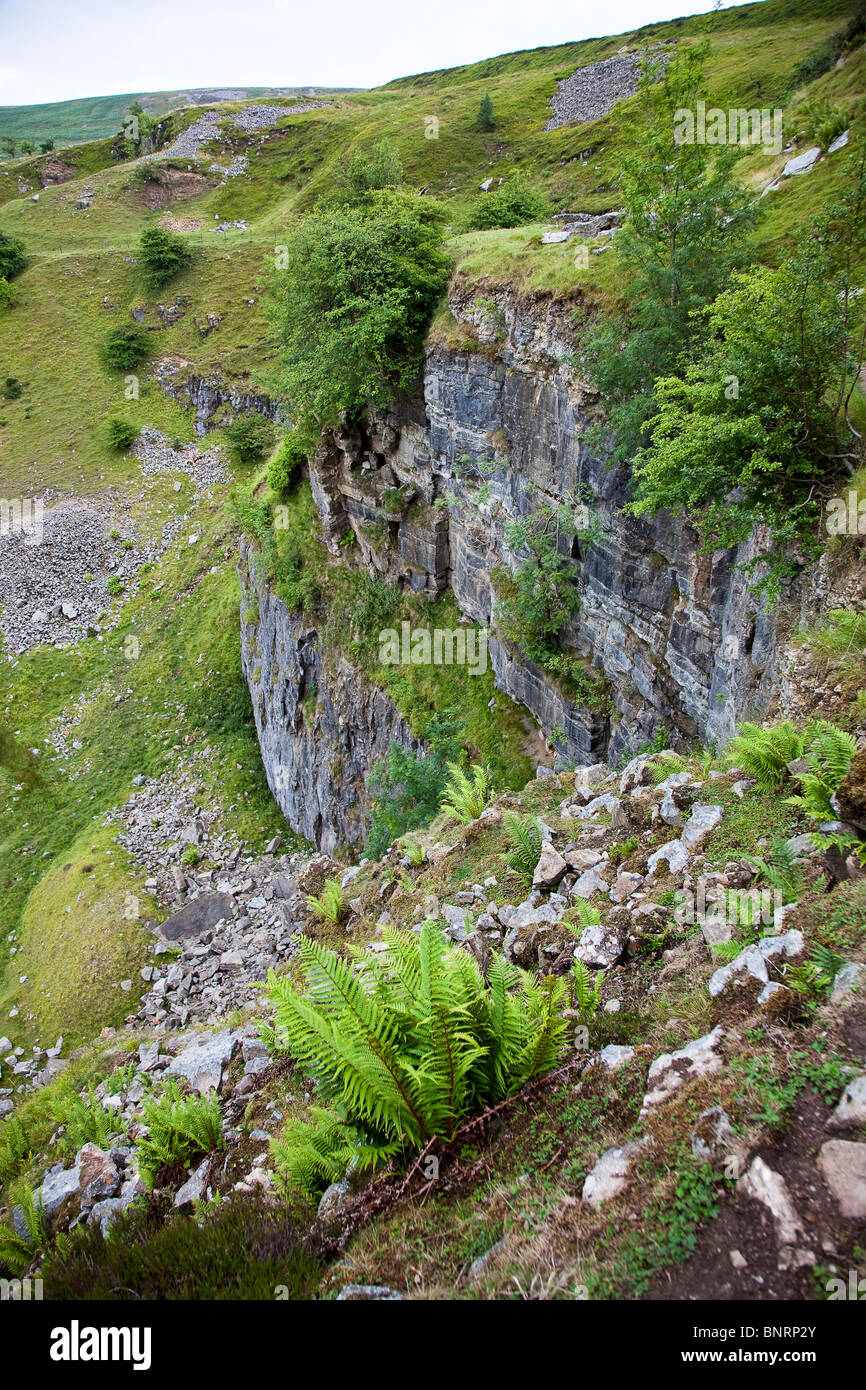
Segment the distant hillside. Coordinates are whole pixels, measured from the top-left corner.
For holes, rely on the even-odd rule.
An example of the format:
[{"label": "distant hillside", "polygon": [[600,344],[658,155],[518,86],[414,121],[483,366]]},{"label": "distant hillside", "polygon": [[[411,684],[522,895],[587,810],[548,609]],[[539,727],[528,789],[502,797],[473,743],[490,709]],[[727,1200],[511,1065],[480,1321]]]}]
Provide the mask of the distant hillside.
[{"label": "distant hillside", "polygon": [[130,93],[20,106],[0,106],[0,138],[40,141],[52,138],[58,146],[112,136],[119,129],[123,116],[132,102],[138,101],[146,111],[154,115],[161,115],[185,106],[237,100],[318,95],[340,89],[309,87],[216,87],[212,88],[192,88],[152,93]]}]

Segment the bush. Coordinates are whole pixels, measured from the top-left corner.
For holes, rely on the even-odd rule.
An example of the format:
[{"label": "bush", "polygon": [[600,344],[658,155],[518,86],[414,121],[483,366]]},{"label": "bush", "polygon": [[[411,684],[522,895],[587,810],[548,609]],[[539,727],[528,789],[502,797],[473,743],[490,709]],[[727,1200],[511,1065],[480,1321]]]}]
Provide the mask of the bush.
[{"label": "bush", "polygon": [[106,431],[109,446],[114,449],[120,451],[128,450],[137,438],[140,432],[138,427],[119,417],[112,417],[108,422]]},{"label": "bush", "polygon": [[0,276],[9,282],[23,271],[27,264],[27,259],[23,242],[19,239],[4,232],[0,231]]},{"label": "bush", "polygon": [[[464,1118],[482,1112],[558,1062],[564,1046],[567,1024],[560,1014],[568,993],[565,981],[548,975],[541,983],[497,955],[486,982],[475,959],[451,943],[437,924],[427,921],[418,934],[384,927],[388,952],[352,966],[311,938],[302,939],[299,956],[307,971],[308,991],[301,995],[286,977],[268,976],[269,996],[276,1012],[271,1044],[293,1057],[305,1075],[314,1079],[321,1099],[334,1103],[339,1119],[330,1118],[330,1149],[350,1150],[355,1167],[370,1167],[386,1155],[402,1156],[438,1135],[451,1140]],[[293,1181],[310,1190],[328,1178],[294,1163],[293,1151],[308,1149],[299,1126],[294,1126],[294,1144],[274,1150]],[[320,1114],[313,1119],[313,1131],[324,1123]]]},{"label": "bush", "polygon": [[463,225],[463,230],[482,230],[515,227],[543,220],[550,215],[550,208],[545,198],[534,191],[520,179],[515,178],[508,181],[495,191],[480,195]]},{"label": "bush", "polygon": [[274,427],[268,418],[257,412],[252,412],[238,417],[224,429],[230,453],[236,462],[246,463],[259,460],[273,448],[276,437]]},{"label": "bush", "polygon": [[306,431],[336,425],[342,414],[355,418],[369,403],[385,404],[396,388],[410,386],[418,375],[427,328],[449,275],[450,263],[442,248],[442,214],[432,201],[389,188],[368,193],[359,204],[317,211],[295,225],[287,234],[287,268],[275,276],[272,316],[281,349],[282,383],[300,427]]},{"label": "bush", "polygon": [[336,174],[336,181],[345,200],[354,201],[375,190],[399,186],[403,177],[402,163],[396,151],[384,140],[363,147],[339,162]]},{"label": "bush", "polygon": [[188,266],[192,259],[192,252],[186,241],[181,237],[158,225],[143,229],[139,240],[138,257],[144,268],[145,281],[149,288],[158,289],[177,273]]},{"label": "bush", "polygon": [[267,480],[271,491],[277,496],[281,496],[288,491],[308,457],[307,449],[303,447],[294,433],[289,433],[284,436],[277,452],[268,463]]},{"label": "bush", "polygon": [[136,324],[113,327],[106,336],[103,352],[109,366],[118,370],[133,371],[150,352],[150,335],[148,330]]}]

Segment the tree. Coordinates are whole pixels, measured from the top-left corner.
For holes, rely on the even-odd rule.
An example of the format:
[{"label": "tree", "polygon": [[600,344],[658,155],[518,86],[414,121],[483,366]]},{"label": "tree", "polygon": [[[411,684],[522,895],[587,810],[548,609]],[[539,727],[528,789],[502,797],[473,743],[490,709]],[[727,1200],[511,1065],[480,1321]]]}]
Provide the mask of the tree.
[{"label": "tree", "polygon": [[735,273],[731,284],[703,314],[707,329],[705,350],[677,376],[664,376],[657,381],[649,444],[635,457],[637,496],[630,509],[638,515],[664,508],[693,515],[708,544],[727,546],[743,541],[757,523],[770,525],[778,555],[767,576],[771,593],[792,562],[778,554],[783,542],[802,538],[807,523],[816,517],[822,498],[834,494],[844,471],[853,472],[863,458],[863,442],[849,415],[850,404],[866,349],[866,325],[855,318],[852,284],[866,241],[866,161],[862,157],[842,200],[814,222],[781,265]]},{"label": "tree", "polygon": [[231,455],[240,463],[253,462],[261,458],[273,448],[275,440],[275,430],[270,420],[258,412],[254,411],[248,414],[239,415],[225,430]]},{"label": "tree", "polygon": [[55,148],[55,141],[51,137],[40,142],[39,148],[41,153],[47,153],[52,152]]},{"label": "tree", "polygon": [[23,241],[0,230],[0,276],[9,282],[24,270],[27,264],[27,258]]},{"label": "tree", "polygon": [[148,354],[150,349],[150,335],[145,328],[137,324],[115,326],[109,330],[104,343],[103,354],[109,366],[118,370],[133,371]]},{"label": "tree", "polygon": [[603,317],[587,334],[583,348],[584,367],[607,404],[608,421],[616,437],[615,458],[629,460],[639,445],[647,442],[646,425],[653,408],[652,393],[656,379],[673,371],[690,356],[706,324],[699,313],[728,281],[733,268],[745,261],[744,236],[757,219],[757,201],[732,175],[738,149],[678,141],[675,114],[678,109],[692,109],[706,91],[704,69],[709,45],[704,42],[692,48],[680,48],[663,68],[660,60],[646,60],[639,84],[640,101],[628,152],[624,154],[619,193],[627,216],[615,243],[625,280],[626,312]]},{"label": "tree", "polygon": [[139,428],[123,418],[117,417],[111,417],[107,423],[106,434],[108,443],[111,448],[118,451],[125,451],[129,449],[140,433]]},{"label": "tree", "polygon": [[564,525],[574,535],[573,515],[567,509],[546,506],[505,527],[505,539],[511,549],[525,556],[510,579],[499,576],[500,599],[495,616],[503,635],[520,646],[529,658],[541,664],[555,651],[555,640],[579,608],[579,598],[575,584],[576,570],[573,561],[561,553],[558,542]]},{"label": "tree", "polygon": [[151,226],[142,231],[139,241],[139,259],[143,265],[146,284],[152,289],[158,289],[176,274],[187,267],[192,259],[192,251],[183,238],[160,226]]},{"label": "tree", "polygon": [[286,269],[273,278],[272,318],[281,349],[282,383],[292,405],[296,424],[303,432],[335,425],[343,414],[355,418],[369,402],[384,404],[395,389],[408,386],[417,377],[427,327],[448,279],[450,263],[442,248],[442,216],[433,200],[421,200],[399,190],[388,189],[369,192],[360,204],[316,211],[292,228],[287,236]]},{"label": "tree", "polygon": [[475,124],[475,128],[480,131],[492,131],[496,126],[496,121],[494,117],[493,103],[489,93],[485,93],[481,100]]},{"label": "tree", "polygon": [[463,225],[463,230],[481,230],[519,226],[542,220],[550,214],[549,205],[543,196],[533,190],[521,178],[508,179],[497,191],[479,195]]}]

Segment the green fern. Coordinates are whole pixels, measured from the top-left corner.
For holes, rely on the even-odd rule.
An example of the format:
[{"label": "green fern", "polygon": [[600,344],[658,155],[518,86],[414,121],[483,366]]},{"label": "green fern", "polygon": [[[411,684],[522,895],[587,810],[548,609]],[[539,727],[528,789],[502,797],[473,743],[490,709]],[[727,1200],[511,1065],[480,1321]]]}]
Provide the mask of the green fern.
[{"label": "green fern", "polygon": [[[562,1051],[566,1025],[560,1013],[566,997],[566,983],[551,976],[541,982],[497,956],[485,981],[472,955],[454,946],[436,923],[425,922],[419,935],[385,927],[388,952],[377,956],[355,949],[350,963],[310,938],[301,942],[300,957],[307,974],[307,991],[301,994],[286,977],[268,976],[269,995],[275,1010],[273,1045],[293,1057],[303,1072],[315,1080],[322,1100],[332,1103],[343,1129],[333,1121],[321,1141],[293,1126],[282,1152],[284,1170],[303,1186],[326,1181],[351,1149],[372,1163],[379,1154],[406,1154],[439,1135],[449,1140],[464,1119],[519,1089],[529,1078],[554,1067]],[[297,1161],[287,1156],[293,1146],[299,1150]],[[314,1124],[316,1131],[326,1123],[320,1117]]]},{"label": "green fern", "polygon": [[503,856],[505,862],[519,877],[523,882],[531,884],[542,849],[542,835],[537,820],[524,818],[511,814],[505,814],[505,825],[511,848],[509,852]]},{"label": "green fern", "polygon": [[193,1158],[225,1147],[218,1094],[182,1096],[177,1083],[169,1080],[162,1095],[146,1097],[143,1102],[144,1119],[149,1132],[138,1139],[140,1173],[151,1187],[162,1168],[189,1164]]},{"label": "green fern", "polygon": [[594,1017],[600,1005],[604,971],[599,971],[592,982],[589,970],[585,963],[575,959],[572,972],[575,1006],[583,1017],[588,1018]]},{"label": "green fern", "polygon": [[490,785],[488,771],[480,764],[473,764],[470,769],[471,777],[456,763],[448,763],[449,778],[444,790],[440,804],[440,810],[447,812],[463,823],[467,823],[478,818],[487,806],[490,795]]},{"label": "green fern", "polygon": [[808,886],[806,878],[801,868],[795,861],[795,855],[784,837],[775,837],[772,843],[772,850],[770,862],[758,856],[748,859],[772,888],[780,893],[784,904],[795,902],[800,898]]},{"label": "green fern", "polygon": [[762,790],[771,791],[779,789],[788,777],[787,765],[801,756],[803,751],[803,739],[790,719],[766,730],[752,723],[744,723],[739,726],[738,736],[730,741],[726,758],[730,766],[741,766],[747,774],[755,779]]},{"label": "green fern", "polygon": [[728,964],[740,954],[744,947],[741,941],[730,940],[714,943],[712,943],[710,947],[714,960],[721,964]]},{"label": "green fern", "polygon": [[788,803],[800,807],[809,818],[820,822],[837,818],[830,799],[846,775],[856,749],[856,742],[853,736],[828,722],[819,720],[809,725],[806,732],[805,756],[810,770],[799,777],[801,793],[786,799]]},{"label": "green fern", "polygon": [[343,913],[343,891],[340,881],[335,878],[328,878],[325,882],[320,897],[308,896],[306,900],[307,905],[317,920],[338,924]]},{"label": "green fern", "polygon": [[420,867],[425,861],[427,854],[426,847],[414,841],[409,840],[404,842],[402,846],[405,857],[409,859],[411,867]]},{"label": "green fern", "polygon": [[84,1098],[76,1094],[66,1097],[58,1111],[58,1122],[64,1126],[63,1149],[66,1154],[74,1154],[87,1143],[93,1143],[103,1149],[110,1148],[112,1137],[123,1132],[115,1111],[106,1109],[95,1093],[95,1086],[91,1083]]}]

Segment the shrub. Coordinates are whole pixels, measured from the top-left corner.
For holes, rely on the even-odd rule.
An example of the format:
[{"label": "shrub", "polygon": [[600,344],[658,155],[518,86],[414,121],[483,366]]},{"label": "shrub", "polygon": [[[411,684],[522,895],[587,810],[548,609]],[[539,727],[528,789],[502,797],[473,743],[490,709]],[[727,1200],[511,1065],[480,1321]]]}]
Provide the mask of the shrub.
[{"label": "shrub", "polygon": [[71,1232],[58,1249],[49,1252],[44,1270],[45,1298],[57,1300],[257,1300],[273,1302],[276,1288],[285,1286],[290,1300],[313,1298],[322,1265],[295,1215],[284,1208],[266,1206],[261,1197],[234,1193],[231,1202],[221,1203],[202,1220],[192,1221],[174,1212],[165,1221],[158,1210],[132,1210],[120,1214],[106,1238],[97,1221]]},{"label": "shrub", "polygon": [[192,1095],[183,1098],[176,1082],[169,1081],[161,1097],[145,1097],[143,1104],[145,1123],[149,1132],[138,1139],[139,1166],[142,1177],[151,1187],[162,1169],[188,1165],[193,1158],[224,1147],[220,1106],[216,1091],[204,1096]]},{"label": "shrub", "polygon": [[106,432],[109,446],[115,450],[122,451],[128,450],[137,438],[140,432],[138,427],[119,417],[113,417],[108,420]]},{"label": "shrub", "polygon": [[9,283],[5,276],[0,276],[0,310],[8,309],[15,303],[15,293]]},{"label": "shrub", "polygon": [[361,199],[372,191],[399,186],[403,178],[402,163],[396,150],[386,141],[379,141],[362,147],[340,161],[336,171],[336,181],[345,200],[354,201]]},{"label": "shrub", "polygon": [[[447,754],[437,749],[421,754],[394,741],[391,746],[388,756],[374,767],[367,781],[367,789],[372,798],[372,811],[367,853],[374,858],[382,855],[393,841],[410,830],[428,825],[438,813],[445,783]],[[458,745],[452,739],[448,752],[456,754]]]},{"label": "shrub", "polygon": [[256,411],[237,417],[224,431],[227,439],[230,454],[237,462],[246,463],[260,459],[272,449],[275,441],[275,432],[274,427],[268,418]]},{"label": "shrub", "polygon": [[277,452],[269,461],[267,471],[267,481],[272,492],[278,497],[286,493],[300,472],[307,459],[307,450],[299,441],[295,433],[287,433],[283,438]]},{"label": "shrub", "polygon": [[442,797],[440,809],[455,817],[462,823],[466,823],[479,817],[488,804],[490,793],[489,775],[483,766],[476,764],[471,765],[469,776],[456,762],[450,762],[448,766],[449,777]]},{"label": "shrub", "polygon": [[152,226],[143,230],[139,240],[138,257],[144,268],[144,275],[147,286],[153,289],[158,289],[177,273],[187,267],[192,262],[192,252],[186,241],[181,237],[160,226]]},{"label": "shrub", "polygon": [[[556,1066],[564,1045],[566,1024],[560,1013],[568,992],[565,982],[549,975],[540,983],[499,956],[492,963],[487,984],[474,958],[451,944],[438,924],[425,922],[419,935],[384,927],[388,951],[370,959],[367,952],[352,966],[309,937],[301,942],[300,957],[307,971],[308,993],[300,994],[286,977],[268,976],[269,996],[276,1012],[271,1044],[291,1054],[304,1073],[315,1080],[322,1099],[333,1103],[346,1129],[342,1137],[331,1119],[330,1151],[344,1138],[358,1167],[371,1166],[383,1155],[402,1155],[438,1136],[451,1140],[463,1120],[518,1090],[527,1080]],[[318,1177],[316,1173],[296,1175],[306,1187]],[[323,1122],[318,1116],[312,1126],[318,1131]]]},{"label": "shrub", "polygon": [[550,213],[550,208],[545,198],[534,191],[520,179],[514,178],[509,180],[493,192],[480,194],[463,225],[463,230],[483,230],[514,227],[544,220]]},{"label": "shrub", "polygon": [[475,129],[481,131],[492,131],[496,126],[492,100],[489,93],[485,93],[481,100],[475,123]]},{"label": "shrub", "polygon": [[10,281],[23,271],[27,264],[27,258],[23,242],[19,239],[0,230],[0,274],[6,281]]},{"label": "shrub", "polygon": [[287,235],[287,267],[274,279],[273,318],[281,350],[283,385],[299,425],[306,430],[335,425],[344,411],[352,419],[370,402],[385,404],[395,388],[410,386],[417,376],[427,329],[449,275],[450,263],[442,248],[442,214],[434,202],[390,188],[369,192],[359,204],[317,211],[295,225]]},{"label": "shrub", "polygon": [[118,370],[131,371],[147,356],[150,350],[150,335],[146,328],[136,324],[113,327],[106,336],[104,347],[104,356],[109,366]]}]

